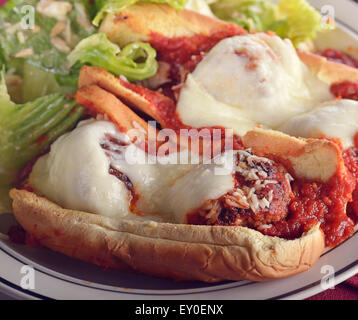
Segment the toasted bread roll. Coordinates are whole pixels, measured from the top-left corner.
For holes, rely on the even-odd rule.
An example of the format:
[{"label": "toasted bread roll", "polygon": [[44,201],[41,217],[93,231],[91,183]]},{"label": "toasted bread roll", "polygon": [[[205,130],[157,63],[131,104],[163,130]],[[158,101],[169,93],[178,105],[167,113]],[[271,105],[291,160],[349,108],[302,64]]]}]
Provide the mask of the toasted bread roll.
[{"label": "toasted bread roll", "polygon": [[306,65],[319,79],[325,83],[330,84],[339,82],[348,81],[354,82],[358,81],[358,69],[353,68],[349,66],[339,63],[333,62],[328,60],[324,57],[309,52],[303,51],[297,51],[300,58]]},{"label": "toasted bread roll", "polygon": [[178,280],[198,280],[208,282],[215,282],[223,280],[239,280],[244,279],[259,281],[290,276],[308,270],[322,253],[324,248],[324,237],[318,225],[297,240],[285,240],[280,238],[265,236],[254,230],[242,227],[202,226],[137,221],[133,220],[115,220],[92,214],[64,209],[46,199],[24,190],[13,190],[10,193],[13,203],[14,214],[19,223],[44,246],[72,257],[107,267],[123,270],[134,270],[148,274]]},{"label": "toasted bread roll", "polygon": [[[141,88],[141,94],[134,91],[133,87],[127,87],[130,85],[105,70],[98,67],[88,66],[82,66],[80,73],[78,86],[80,87],[79,93],[83,90],[88,91],[87,89],[81,89],[95,85],[103,89],[112,95],[126,102],[130,106],[137,110],[141,111],[148,115],[160,123],[165,128],[167,123],[167,118],[165,117],[159,112],[157,104],[145,96],[145,88]],[[151,95],[156,95],[158,97],[157,101],[162,101],[172,105],[174,103],[167,97],[158,92],[151,92]],[[77,100],[78,103],[86,105],[85,101]],[[75,95],[81,97],[81,94],[78,93]],[[115,103],[121,103],[119,100]]]},{"label": "toasted bread roll", "polygon": [[118,14],[107,14],[100,27],[99,31],[104,32],[111,41],[118,44],[122,47],[129,43],[136,41],[149,41],[151,34],[156,33],[168,38],[201,35],[207,36],[227,29],[228,27],[237,29],[243,33],[247,33],[243,28],[224,22],[218,19],[202,15],[190,10],[178,11],[166,4],[138,3],[127,8]]},{"label": "toasted bread roll", "polygon": [[119,128],[122,132],[126,132],[139,126],[142,128],[146,128],[148,123],[138,116],[111,93],[104,90],[95,84],[80,88],[75,95],[76,100],[79,104],[84,105],[89,109],[93,106],[95,106],[95,110],[102,110],[102,114],[113,114],[108,112],[107,113],[108,108],[113,108],[117,111],[113,113],[115,118],[111,119],[113,122],[122,124]]},{"label": "toasted bread roll", "polygon": [[277,131],[271,130],[255,129],[247,133],[242,139],[244,146],[252,149],[254,153],[262,156],[269,155],[273,156],[288,164],[288,168],[292,168],[294,177],[312,180],[316,180],[326,182],[339,170],[345,170],[344,162],[341,153],[336,144],[327,140],[296,138]]}]

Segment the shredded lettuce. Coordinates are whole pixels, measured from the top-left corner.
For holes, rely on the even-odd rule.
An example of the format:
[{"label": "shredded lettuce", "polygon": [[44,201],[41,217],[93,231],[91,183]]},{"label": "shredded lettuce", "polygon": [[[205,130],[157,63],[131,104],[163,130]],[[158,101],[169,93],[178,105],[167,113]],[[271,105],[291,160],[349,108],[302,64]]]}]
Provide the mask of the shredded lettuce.
[{"label": "shredded lettuce", "polygon": [[108,71],[116,75],[123,75],[130,81],[140,81],[155,75],[158,69],[158,64],[156,60],[156,52],[149,43],[135,42],[127,45],[121,50],[119,46],[109,41],[107,37],[104,33],[97,33],[81,41],[69,55],[68,58],[71,66],[75,66],[78,68],[79,64],[88,64],[106,69]]},{"label": "shredded lettuce", "polygon": [[211,5],[212,10],[217,17],[223,20],[231,22],[241,26],[250,31],[266,31],[269,27],[278,17],[277,7],[273,2],[262,0],[219,0]]},{"label": "shredded lettuce", "polygon": [[[5,64],[7,70],[12,70],[16,75],[23,76],[25,65],[30,65],[39,70],[48,73],[47,80],[51,83],[56,82],[56,75],[67,75],[70,71],[67,62],[67,56],[69,51],[73,49],[80,39],[84,38],[94,33],[96,29],[91,24],[91,17],[87,16],[86,8],[90,7],[88,1],[82,0],[67,0],[67,3],[71,5],[72,9],[68,11],[64,19],[38,10],[40,4],[45,1],[33,0],[10,0],[0,10],[0,63]],[[21,9],[27,4],[36,9],[34,18],[34,26],[29,29],[24,29],[21,24],[24,18],[24,13]],[[60,23],[64,24],[66,28],[54,36],[53,33],[54,27]],[[29,93],[33,84],[41,81],[44,77],[34,77],[29,87],[23,89]],[[54,89],[42,92],[44,94],[58,92],[58,86],[50,85],[47,89]],[[66,90],[60,90],[60,92],[73,93],[77,88],[66,88]],[[63,43],[63,46],[55,45],[55,41]],[[24,82],[23,87],[28,84]],[[23,102],[30,100],[20,100]],[[62,2],[57,2],[61,5]]]},{"label": "shredded lettuce", "polygon": [[97,27],[107,13],[118,13],[130,6],[138,2],[145,2],[158,3],[167,4],[173,7],[178,10],[183,10],[188,0],[97,0],[96,5],[98,12],[93,20],[93,24]]},{"label": "shredded lettuce", "polygon": [[279,0],[277,4],[269,0],[218,0],[211,5],[211,9],[217,17],[226,21],[232,22],[242,26],[249,31],[273,31],[283,38],[290,38],[296,47],[303,42],[313,40],[316,36],[317,32],[331,30],[334,26],[323,25],[320,13],[313,8],[306,0]]},{"label": "shredded lettuce", "polygon": [[[31,64],[53,74],[67,74],[68,70],[66,63],[67,55],[66,48],[61,50],[53,44],[53,36],[51,36],[51,32],[55,26],[59,21],[54,17],[36,11],[34,28],[26,30],[21,28],[21,22],[25,15],[21,11],[22,6],[29,5],[36,8],[40,1],[36,0],[11,0],[2,8],[0,8],[0,33],[2,38],[1,45],[3,51],[8,60],[15,58],[24,50],[31,48],[34,53],[22,58]],[[74,8],[67,13],[66,20],[63,21],[69,24],[68,35],[63,37],[61,33],[57,37],[62,39],[65,45],[70,49],[76,45],[79,39],[87,37],[95,31],[88,21],[89,25],[84,22],[86,15],[85,9],[81,2],[76,0],[67,0]]]},{"label": "shredded lettuce", "polygon": [[291,39],[296,46],[302,42],[312,40],[316,37],[317,32],[328,31],[335,27],[331,25],[323,25],[320,13],[313,8],[306,0],[280,0],[278,4],[278,12],[281,23],[272,26],[272,30],[282,37]]},{"label": "shredded lettuce", "polygon": [[56,139],[75,125],[83,113],[85,109],[75,103],[74,99],[67,99],[65,95],[57,93],[45,96],[24,104],[16,104],[11,101],[7,91],[4,76],[4,69],[3,67],[0,78],[0,184],[0,189],[8,188],[16,182],[18,172],[32,159],[48,146]]},{"label": "shredded lettuce", "polygon": [[[119,10],[137,2],[139,0],[130,0],[114,1],[100,0],[93,3],[89,0],[75,0],[59,1],[58,5],[69,3],[73,8],[66,13],[64,17],[60,18],[50,12],[45,12],[42,6],[45,0],[10,0],[0,11],[0,63],[5,65],[11,76],[19,76],[21,80],[18,88],[11,86],[11,98],[15,101],[23,103],[51,93],[71,94],[76,92],[80,67],[84,64],[89,64],[102,67],[117,75],[124,75],[131,81],[139,81],[153,76],[157,71],[158,67],[155,50],[148,44],[138,43],[131,44],[121,50],[118,46],[110,42],[104,34],[95,34],[96,29],[89,23],[98,10],[105,12],[113,10]],[[20,22],[23,17],[21,9],[24,4],[36,7],[35,28],[30,30],[25,30],[20,27]],[[177,8],[182,8],[188,0],[152,0],[161,3],[169,3]],[[66,25],[66,29],[59,34],[54,36],[54,28],[62,23]],[[59,47],[54,41],[55,37],[64,44],[64,48]],[[29,51],[30,49],[30,54],[21,55]]]}]

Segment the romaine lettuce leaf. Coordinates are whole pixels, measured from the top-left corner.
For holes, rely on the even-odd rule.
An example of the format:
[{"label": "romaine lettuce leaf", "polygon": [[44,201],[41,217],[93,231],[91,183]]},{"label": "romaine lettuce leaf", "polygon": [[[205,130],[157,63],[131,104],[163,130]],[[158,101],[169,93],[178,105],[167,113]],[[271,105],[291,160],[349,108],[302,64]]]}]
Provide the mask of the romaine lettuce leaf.
[{"label": "romaine lettuce leaf", "polygon": [[271,29],[277,33],[280,37],[291,39],[295,46],[302,42],[312,40],[316,37],[317,32],[328,31],[335,27],[331,25],[323,25],[322,19],[320,13],[316,10],[305,0],[280,0],[278,3],[278,11],[280,24],[279,22],[271,26]]},{"label": "romaine lettuce leaf", "polygon": [[97,0],[96,5],[98,12],[93,20],[93,24],[97,27],[107,13],[119,13],[124,9],[138,2],[143,2],[160,3],[167,4],[173,7],[178,10],[183,10],[188,0]]},{"label": "romaine lettuce leaf", "polygon": [[277,4],[269,0],[219,0],[214,2],[211,6],[213,13],[219,18],[242,26],[249,31],[273,31],[283,38],[290,38],[296,47],[302,42],[313,40],[316,36],[317,32],[331,30],[333,26],[322,25],[320,13],[313,8],[306,0],[279,0]]},{"label": "romaine lettuce leaf", "polygon": [[220,0],[211,4],[211,9],[218,18],[240,25],[249,31],[264,31],[278,18],[277,7],[275,4],[270,1],[260,0]]},{"label": "romaine lettuce leaf", "polygon": [[13,185],[16,180],[18,172],[22,169],[25,164],[37,155],[61,135],[74,126],[84,112],[84,108],[80,106],[72,99],[66,98],[66,96],[58,93],[45,96],[24,104],[16,104],[11,101],[7,91],[4,76],[4,67],[0,76],[0,182],[0,188],[7,188]]},{"label": "romaine lettuce leaf", "polygon": [[158,64],[156,60],[156,52],[149,43],[135,42],[127,45],[121,50],[119,46],[109,41],[107,37],[104,33],[97,33],[81,41],[69,55],[68,58],[71,67],[80,64],[88,64],[106,69],[108,71],[116,75],[123,75],[130,81],[138,81],[143,80],[152,76],[158,71]]}]

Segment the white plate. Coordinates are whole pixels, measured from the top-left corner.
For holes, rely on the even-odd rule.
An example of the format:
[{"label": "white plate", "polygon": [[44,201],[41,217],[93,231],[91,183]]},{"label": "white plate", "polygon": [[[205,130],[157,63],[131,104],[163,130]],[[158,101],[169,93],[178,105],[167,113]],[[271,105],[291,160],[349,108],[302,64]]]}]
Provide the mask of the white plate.
[{"label": "white plate", "polygon": [[[93,265],[72,259],[46,249],[32,249],[18,245],[0,239],[0,290],[8,295],[16,298],[29,299],[126,299],[134,300],[141,299],[219,300],[246,299],[303,299],[318,293],[325,289],[321,282],[326,276],[327,266],[335,271],[334,282],[337,284],[358,273],[358,232],[339,246],[324,253],[319,260],[309,271],[289,278],[260,283],[246,281],[228,282],[213,285],[196,282],[184,283],[177,283],[170,281],[142,275],[124,273],[113,270],[104,271]],[[316,45],[323,47],[330,47],[347,50],[349,46],[355,44],[358,48],[358,5],[349,0],[330,0],[330,4],[334,6],[336,20],[341,26],[339,30],[320,35]],[[35,272],[35,288],[31,290],[24,290],[21,285],[24,274],[20,272],[25,264],[33,267]],[[12,215],[0,215],[0,231],[5,233],[14,222]],[[325,0],[310,1],[318,8],[326,4]]]}]

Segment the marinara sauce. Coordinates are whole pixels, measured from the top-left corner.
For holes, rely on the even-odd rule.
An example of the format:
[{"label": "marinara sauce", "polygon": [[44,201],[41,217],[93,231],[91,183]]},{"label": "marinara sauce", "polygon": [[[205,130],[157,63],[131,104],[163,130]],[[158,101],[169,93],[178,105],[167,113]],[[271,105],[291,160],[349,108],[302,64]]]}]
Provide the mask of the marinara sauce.
[{"label": "marinara sauce", "polygon": [[335,246],[353,234],[354,230],[354,223],[346,214],[346,207],[347,201],[351,201],[351,195],[355,187],[355,180],[349,175],[343,175],[338,173],[326,183],[309,182],[297,180],[292,182],[293,197],[288,209],[288,219],[275,223],[269,228],[259,230],[266,235],[282,237],[288,239],[294,239],[300,237],[303,233],[308,231],[319,222],[321,228],[325,235],[325,242],[326,246],[331,247]]},{"label": "marinara sauce", "polygon": [[355,82],[345,81],[343,82],[333,83],[330,88],[331,93],[338,98],[355,100],[358,101],[358,82]]},{"label": "marinara sauce", "polygon": [[193,71],[199,62],[203,59],[204,55],[214,47],[221,40],[238,35],[247,34],[247,30],[235,25],[226,25],[225,27],[209,35],[198,34],[191,36],[186,36],[169,38],[157,33],[151,33],[149,37],[149,42],[157,52],[158,60],[169,63],[171,67],[171,73],[172,85],[175,85],[183,83],[187,74]]},{"label": "marinara sauce", "polygon": [[224,28],[209,35],[198,34],[191,36],[174,37],[170,38],[163,36],[158,33],[151,33],[149,37],[150,38],[149,42],[156,50],[158,54],[158,59],[163,61],[184,64],[193,59],[193,56],[199,56],[202,52],[207,52],[214,47],[217,43],[223,39],[238,35],[247,34],[247,31],[238,26],[232,25],[228,25]]},{"label": "marinara sauce", "polygon": [[[291,184],[293,193],[293,197],[288,209],[288,215],[286,221],[281,221],[264,230],[260,230],[263,234],[282,237],[288,239],[292,239],[300,237],[302,233],[306,232],[318,222],[325,235],[325,243],[327,247],[334,247],[351,236],[354,232],[354,226],[358,221],[358,190],[355,189],[358,185],[358,150],[355,146],[345,150],[344,149],[340,139],[331,139],[325,138],[335,143],[341,151],[347,172],[339,171],[326,183],[313,182],[300,180],[294,180]],[[356,146],[358,146],[358,133],[354,138]]]},{"label": "marinara sauce", "polygon": [[358,61],[357,61],[347,54],[339,50],[328,48],[327,49],[320,51],[317,52],[318,55],[322,56],[327,58],[327,60],[347,65],[356,68],[358,68]]},{"label": "marinara sauce", "polygon": [[[343,151],[343,156],[345,163],[345,165],[347,169],[355,180],[356,182],[356,186],[358,187],[358,133],[357,133],[354,138],[354,142],[355,146],[349,148]],[[357,188],[353,191],[352,198],[352,202],[348,203],[347,209],[347,213],[350,217],[355,223],[358,223],[358,188]]]},{"label": "marinara sauce", "polygon": [[[160,123],[163,128],[172,129],[179,134],[185,135],[179,131],[184,130],[189,130],[194,129],[199,131],[206,129],[210,134],[206,137],[200,138],[202,142],[200,149],[202,151],[205,139],[210,139],[212,143],[210,144],[213,148],[218,141],[214,134],[214,130],[220,131],[220,136],[218,137],[221,142],[222,149],[226,146],[225,140],[232,137],[227,137],[225,128],[219,126],[195,128],[187,125],[183,123],[176,111],[176,104],[173,99],[172,99],[158,91],[153,91],[140,85],[129,83],[120,79],[117,79],[122,85],[143,97],[148,103],[152,105],[155,112],[155,117]],[[233,135],[233,150],[239,150],[243,148],[241,140],[237,135]],[[211,154],[215,154],[214,149]],[[224,149],[220,150],[224,152]]]},{"label": "marinara sauce", "polygon": [[[358,82],[343,81],[343,82],[332,83],[330,90],[332,94],[338,98],[349,99],[358,101]],[[354,68],[358,68],[358,61],[357,61],[347,54],[342,52],[343,51],[328,48],[324,50],[316,53],[326,58],[330,61],[347,65]]]}]

